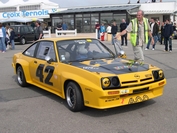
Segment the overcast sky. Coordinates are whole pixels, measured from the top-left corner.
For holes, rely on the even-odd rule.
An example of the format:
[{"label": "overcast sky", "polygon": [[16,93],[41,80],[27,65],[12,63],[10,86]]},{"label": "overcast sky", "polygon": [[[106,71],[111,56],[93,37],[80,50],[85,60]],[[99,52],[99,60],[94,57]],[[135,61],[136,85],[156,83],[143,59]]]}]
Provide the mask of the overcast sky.
[{"label": "overcast sky", "polygon": [[[87,6],[91,6],[108,5],[127,4],[129,0],[49,0],[52,2],[58,3],[59,5],[59,7],[72,7]],[[132,4],[133,3],[135,3],[138,1],[136,0],[130,0]],[[146,3],[144,2],[148,0],[140,0],[141,3]],[[165,2],[172,1],[176,1],[174,0],[161,0],[163,1],[167,1]],[[8,1],[9,0],[0,0],[1,1],[4,3]],[[14,2],[18,0],[10,0]],[[26,1],[28,0],[23,0]],[[40,0],[42,1],[44,0]]]}]

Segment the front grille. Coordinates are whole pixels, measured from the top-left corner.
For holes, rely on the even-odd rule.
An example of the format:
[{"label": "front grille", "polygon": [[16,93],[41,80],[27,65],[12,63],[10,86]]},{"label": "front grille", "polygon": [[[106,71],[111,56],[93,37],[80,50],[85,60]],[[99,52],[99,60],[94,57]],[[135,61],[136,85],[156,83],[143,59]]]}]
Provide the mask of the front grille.
[{"label": "front grille", "polygon": [[149,78],[141,79],[140,82],[147,81],[147,80],[151,80],[153,78],[151,77]]},{"label": "front grille", "polygon": [[135,83],[139,81],[137,80],[133,80],[131,81],[126,81],[122,82],[122,84]]}]

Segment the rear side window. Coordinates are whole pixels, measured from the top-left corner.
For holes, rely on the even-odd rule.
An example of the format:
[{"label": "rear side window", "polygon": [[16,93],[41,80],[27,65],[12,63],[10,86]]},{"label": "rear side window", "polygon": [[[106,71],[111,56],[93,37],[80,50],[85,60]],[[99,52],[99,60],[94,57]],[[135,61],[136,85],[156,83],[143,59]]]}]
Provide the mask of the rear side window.
[{"label": "rear side window", "polygon": [[25,51],[24,52],[23,54],[28,56],[33,57],[34,55],[35,50],[38,43],[37,42],[34,44]]},{"label": "rear side window", "polygon": [[53,42],[49,41],[41,41],[38,48],[36,56],[36,58],[44,60],[46,56],[50,56],[55,62],[56,60],[56,56],[54,48],[54,46]]},{"label": "rear side window", "polygon": [[27,26],[24,26],[24,32],[27,33],[29,32],[29,30]]},{"label": "rear side window", "polygon": [[20,27],[20,33],[24,33],[24,27],[22,27],[24,26]]}]

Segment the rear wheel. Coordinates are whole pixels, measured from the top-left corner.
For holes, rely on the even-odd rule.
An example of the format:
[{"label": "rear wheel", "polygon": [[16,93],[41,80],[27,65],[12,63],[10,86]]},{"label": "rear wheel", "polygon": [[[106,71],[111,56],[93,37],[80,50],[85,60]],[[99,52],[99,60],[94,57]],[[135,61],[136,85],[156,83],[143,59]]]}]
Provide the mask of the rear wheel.
[{"label": "rear wheel", "polygon": [[26,80],[23,70],[21,66],[18,66],[17,71],[17,81],[20,86],[24,87],[28,85],[28,82],[27,84]]},{"label": "rear wheel", "polygon": [[77,84],[73,82],[69,82],[66,88],[66,101],[69,109],[74,112],[80,111],[84,109],[84,107],[83,96],[80,88]]},{"label": "rear wheel", "polygon": [[24,44],[25,46],[26,40],[25,38],[21,38],[20,42],[23,46]]}]

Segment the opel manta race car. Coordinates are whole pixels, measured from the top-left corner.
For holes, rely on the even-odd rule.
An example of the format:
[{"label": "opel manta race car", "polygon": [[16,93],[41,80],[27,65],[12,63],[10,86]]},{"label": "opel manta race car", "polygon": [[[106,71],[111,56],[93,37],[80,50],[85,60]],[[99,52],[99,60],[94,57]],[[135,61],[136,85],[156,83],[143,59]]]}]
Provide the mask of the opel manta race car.
[{"label": "opel manta race car", "polygon": [[164,86],[165,86],[166,82],[163,71],[159,68],[148,64],[139,63],[131,60],[120,58],[115,54],[101,42],[97,39],[85,38],[74,38],[70,39],[62,38],[52,38],[48,39],[43,39],[35,42],[24,51],[25,52],[15,54],[13,57],[12,65],[17,76],[17,81],[20,86],[24,87],[31,84],[55,94],[66,100],[68,107],[71,111],[81,111],[86,106],[99,109],[104,109],[126,105],[145,101],[162,95]]}]

